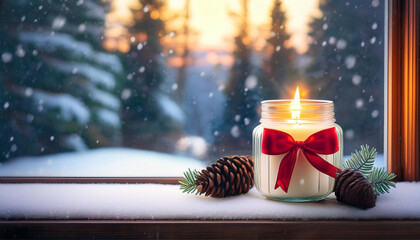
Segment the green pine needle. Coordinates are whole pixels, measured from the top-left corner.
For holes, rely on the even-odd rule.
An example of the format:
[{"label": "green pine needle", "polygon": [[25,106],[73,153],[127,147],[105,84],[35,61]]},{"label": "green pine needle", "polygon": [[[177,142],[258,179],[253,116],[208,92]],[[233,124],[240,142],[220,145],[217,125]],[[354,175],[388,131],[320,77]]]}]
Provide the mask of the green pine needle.
[{"label": "green pine needle", "polygon": [[375,192],[378,196],[385,193],[389,193],[390,186],[391,187],[396,187],[395,183],[390,181],[396,176],[394,173],[388,173],[383,166],[380,168],[374,168],[371,172],[367,177],[367,178],[372,184],[375,190]]},{"label": "green pine needle", "polygon": [[364,174],[365,176],[369,175],[372,170],[374,163],[375,158],[377,153],[376,148],[371,148],[370,150],[368,145],[363,146],[362,144],[360,151],[356,150],[354,151],[356,152],[351,154],[351,158],[346,160],[344,164],[344,168],[349,168],[353,169],[358,170]]},{"label": "green pine needle", "polygon": [[183,192],[189,194],[189,193],[193,193],[197,195],[198,193],[195,182],[196,180],[197,174],[200,173],[196,170],[187,169],[189,170],[185,172],[184,173],[184,178],[179,181],[180,185],[181,185],[180,188]]}]

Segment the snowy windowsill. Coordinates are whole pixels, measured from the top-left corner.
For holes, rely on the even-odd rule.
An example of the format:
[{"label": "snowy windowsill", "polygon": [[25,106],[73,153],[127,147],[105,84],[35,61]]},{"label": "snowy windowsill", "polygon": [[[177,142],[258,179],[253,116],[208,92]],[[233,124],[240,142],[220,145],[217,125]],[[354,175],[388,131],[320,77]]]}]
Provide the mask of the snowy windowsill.
[{"label": "snowy windowsill", "polygon": [[347,219],[420,219],[420,182],[402,182],[397,184],[397,189],[392,189],[390,194],[381,195],[377,200],[376,207],[368,210],[362,210],[336,202],[334,195],[330,195],[325,201],[306,203],[287,203],[268,200],[261,196],[254,187],[248,194],[222,199],[214,199],[202,196],[182,194],[177,185],[148,184],[0,184],[0,219],[122,219],[126,220],[139,219],[153,220],[162,219],[238,220],[261,219],[298,220],[324,219],[328,220]]}]

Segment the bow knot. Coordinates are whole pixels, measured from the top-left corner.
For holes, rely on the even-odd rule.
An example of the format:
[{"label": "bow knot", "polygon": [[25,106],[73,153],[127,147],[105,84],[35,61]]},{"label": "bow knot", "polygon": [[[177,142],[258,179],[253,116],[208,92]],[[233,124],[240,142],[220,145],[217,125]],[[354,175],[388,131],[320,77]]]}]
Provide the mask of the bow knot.
[{"label": "bow knot", "polygon": [[303,148],[305,143],[304,141],[295,141],[295,146],[299,148]]},{"label": "bow knot", "polygon": [[269,155],[275,155],[286,154],[281,162],[279,168],[275,188],[276,190],[279,186],[287,193],[291,177],[296,160],[298,150],[301,149],[306,158],[311,165],[321,172],[330,176],[336,179],[336,173],[341,171],[340,169],[329,163],[317,155],[319,154],[323,154],[327,155],[336,153],[339,149],[338,137],[335,128],[333,127],[315,133],[310,136],[304,141],[295,141],[292,136],[282,131],[265,128],[263,133],[262,146],[262,153]]}]

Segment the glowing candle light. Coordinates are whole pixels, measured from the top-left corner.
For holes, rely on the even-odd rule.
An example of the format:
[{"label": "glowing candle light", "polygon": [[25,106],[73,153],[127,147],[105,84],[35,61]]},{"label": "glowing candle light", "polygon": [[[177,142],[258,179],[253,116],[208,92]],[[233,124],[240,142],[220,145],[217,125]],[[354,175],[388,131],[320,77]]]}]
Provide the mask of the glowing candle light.
[{"label": "glowing candle light", "polygon": [[295,96],[291,103],[290,108],[291,109],[292,117],[293,120],[296,119],[296,122],[300,117],[301,108],[299,92],[299,88],[297,87],[295,94]]}]

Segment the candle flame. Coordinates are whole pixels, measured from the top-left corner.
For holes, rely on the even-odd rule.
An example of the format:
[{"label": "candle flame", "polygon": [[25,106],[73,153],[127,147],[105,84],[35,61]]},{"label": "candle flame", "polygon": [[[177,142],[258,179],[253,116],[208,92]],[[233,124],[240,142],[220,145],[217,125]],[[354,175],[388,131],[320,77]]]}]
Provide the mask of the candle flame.
[{"label": "candle flame", "polygon": [[291,105],[290,107],[292,115],[292,119],[296,119],[296,120],[300,118],[301,107],[300,103],[299,88],[297,87],[295,94],[295,96],[291,103]]}]

